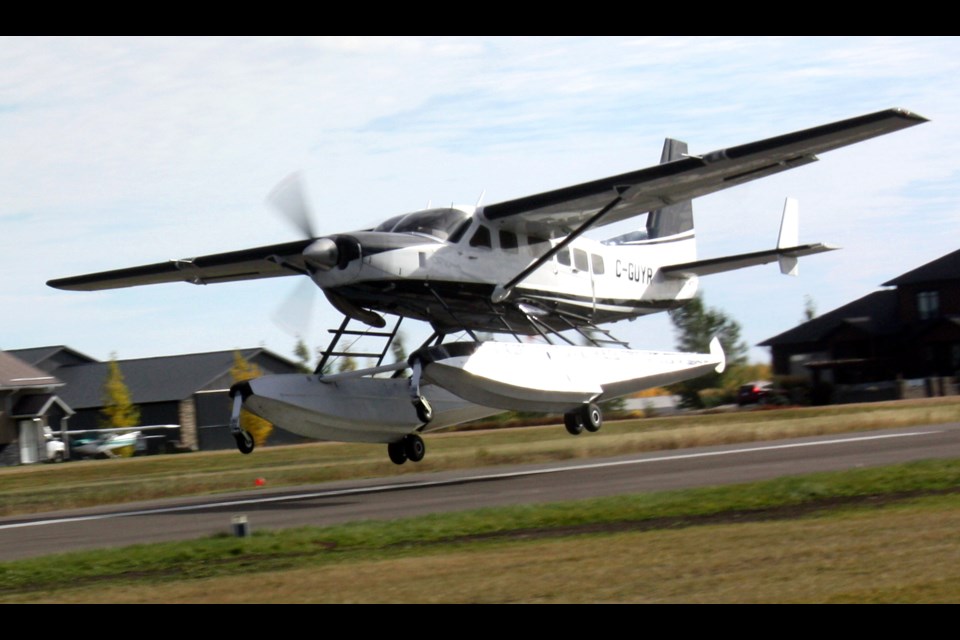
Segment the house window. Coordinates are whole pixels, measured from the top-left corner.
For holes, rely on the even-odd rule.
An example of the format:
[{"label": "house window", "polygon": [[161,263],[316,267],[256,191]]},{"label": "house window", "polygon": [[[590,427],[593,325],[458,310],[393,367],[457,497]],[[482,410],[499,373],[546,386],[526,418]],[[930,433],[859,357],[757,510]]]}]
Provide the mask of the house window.
[{"label": "house window", "polygon": [[917,294],[917,307],[920,320],[926,320],[934,318],[939,315],[939,298],[938,291],[922,291]]}]

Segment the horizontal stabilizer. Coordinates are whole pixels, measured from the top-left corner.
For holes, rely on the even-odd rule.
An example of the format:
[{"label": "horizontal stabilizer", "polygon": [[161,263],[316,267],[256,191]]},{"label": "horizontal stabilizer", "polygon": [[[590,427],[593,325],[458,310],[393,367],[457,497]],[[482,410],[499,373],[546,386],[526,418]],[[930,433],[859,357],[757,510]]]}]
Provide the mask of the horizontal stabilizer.
[{"label": "horizontal stabilizer", "polygon": [[785,258],[792,259],[834,250],[840,248],[820,243],[815,243],[741,254],[718,258],[665,266],[660,269],[660,273],[669,278],[687,278],[695,275],[699,276],[715,274],[747,267],[765,264]]}]

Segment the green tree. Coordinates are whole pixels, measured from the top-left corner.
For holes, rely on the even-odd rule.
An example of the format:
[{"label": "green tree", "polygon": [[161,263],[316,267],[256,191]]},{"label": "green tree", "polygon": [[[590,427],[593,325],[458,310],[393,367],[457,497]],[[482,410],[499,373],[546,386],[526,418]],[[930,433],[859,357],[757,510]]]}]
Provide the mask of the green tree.
[{"label": "green tree", "polygon": [[103,388],[103,403],[101,424],[103,428],[118,428],[138,426],[140,421],[140,412],[138,407],[133,404],[131,394],[126,384],[115,354],[111,354],[106,382]]},{"label": "green tree", "polygon": [[727,369],[723,374],[711,373],[703,376],[671,385],[670,389],[681,396],[683,406],[700,409],[704,406],[700,392],[707,389],[724,388],[724,376],[746,362],[747,346],[740,338],[741,329],[739,324],[720,310],[705,306],[702,297],[699,293],[683,307],[668,312],[676,332],[677,348],[681,351],[686,352],[705,353],[709,352],[709,344],[714,336],[718,336],[726,357]]},{"label": "green tree", "polygon": [[294,350],[294,355],[297,361],[297,368],[304,373],[312,373],[313,369],[310,365],[311,353],[308,347],[301,337],[298,335]]},{"label": "green tree", "polygon": [[[274,426],[269,422],[251,413],[242,408],[240,418],[240,427],[250,433],[254,440],[256,446],[262,446],[272,432]],[[234,364],[231,368],[230,372],[234,382],[241,382],[259,377],[264,374],[257,365],[248,361],[239,351],[234,351]]]}]

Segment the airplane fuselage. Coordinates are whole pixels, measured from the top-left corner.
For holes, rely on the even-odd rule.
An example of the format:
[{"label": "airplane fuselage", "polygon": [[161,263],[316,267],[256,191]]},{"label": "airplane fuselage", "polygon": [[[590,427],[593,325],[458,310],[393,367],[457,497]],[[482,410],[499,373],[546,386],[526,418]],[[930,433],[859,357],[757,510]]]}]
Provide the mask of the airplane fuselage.
[{"label": "airplane fuselage", "polygon": [[[541,314],[552,329],[566,329],[578,325],[615,321],[677,307],[696,293],[697,278],[664,277],[659,271],[660,265],[695,260],[693,230],[674,238],[613,243],[577,238],[519,283],[506,300],[494,304],[491,293],[561,242],[562,238],[549,239],[498,228],[472,207],[457,207],[463,226],[444,239],[426,232],[386,231],[359,232],[343,236],[357,241],[356,257],[331,269],[316,271],[311,275],[318,286],[358,307],[428,321],[438,330],[460,328],[496,332],[535,333],[529,317]],[[390,243],[383,242],[385,233],[398,234]],[[564,314],[566,321],[557,320],[556,311]],[[431,211],[409,214],[429,216]],[[384,248],[384,243],[402,246]]]}]

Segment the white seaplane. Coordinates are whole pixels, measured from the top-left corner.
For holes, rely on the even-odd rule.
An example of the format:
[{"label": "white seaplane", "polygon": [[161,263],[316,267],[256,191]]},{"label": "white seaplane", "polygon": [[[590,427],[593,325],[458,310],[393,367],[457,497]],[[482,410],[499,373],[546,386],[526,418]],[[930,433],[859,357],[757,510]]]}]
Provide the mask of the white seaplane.
[{"label": "white seaplane", "polygon": [[[787,199],[775,249],[703,260],[697,259],[691,199],[817,161],[817,154],[925,122],[923,117],[902,109],[890,109],[701,155],[688,154],[687,144],[667,138],[659,165],[498,204],[434,208],[392,217],[372,229],[321,236],[313,231],[298,178],[290,178],[275,189],[268,200],[300,226],[305,238],[299,241],[53,280],[47,284],[60,289],[89,291],[173,282],[205,284],[294,275],[309,276],[344,318],[313,375],[269,375],[234,386],[231,427],[241,452],[251,453],[254,442],[238,421],[243,408],[289,431],[321,440],[387,443],[389,456],[394,463],[422,460],[426,449],[420,434],[508,410],[559,412],[571,434],[599,430],[603,417],[596,403],[724,369],[724,355],[716,338],[706,354],[632,350],[598,325],[679,307],[696,295],[699,276],[777,261],[783,274],[797,274],[797,258],[833,249],[825,244],[798,244],[797,203]],[[374,335],[387,341],[377,358],[375,367],[325,376],[328,359],[343,355],[336,344],[344,336]],[[382,364],[403,318],[428,322],[434,333],[404,362]],[[647,216],[642,229],[600,242],[581,237],[587,230],[641,215]],[[478,339],[477,333],[513,335],[517,343]],[[466,332],[470,340],[444,343],[445,336]],[[567,336],[577,331],[590,346],[579,346]],[[543,343],[525,343],[520,337],[541,335]],[[348,329],[351,319],[367,325],[365,330]],[[389,330],[384,315],[398,317]]]}]

